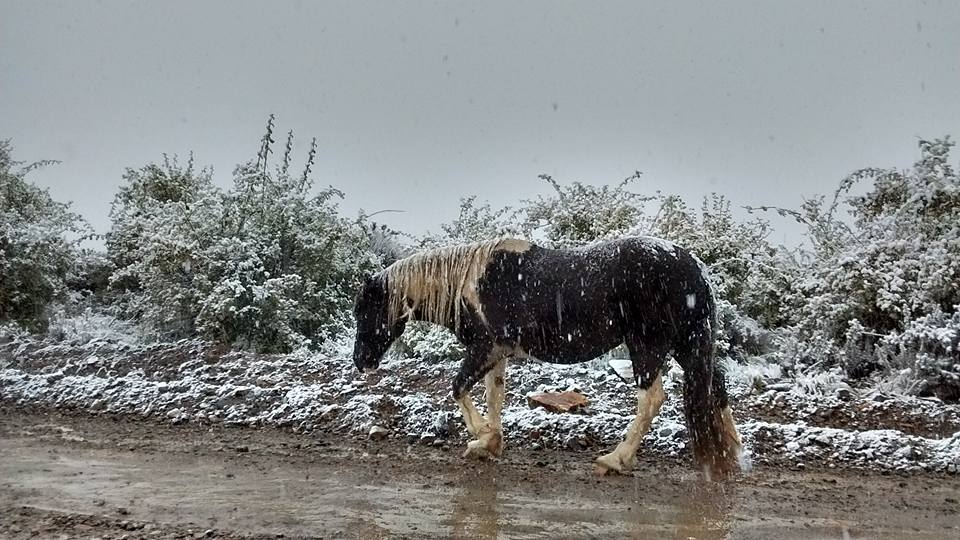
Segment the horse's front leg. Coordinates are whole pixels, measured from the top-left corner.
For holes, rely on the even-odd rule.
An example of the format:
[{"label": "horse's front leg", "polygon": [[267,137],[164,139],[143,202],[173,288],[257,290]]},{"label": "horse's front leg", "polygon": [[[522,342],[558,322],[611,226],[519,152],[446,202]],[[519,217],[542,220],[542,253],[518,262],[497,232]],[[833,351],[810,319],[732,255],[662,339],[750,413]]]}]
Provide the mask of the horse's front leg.
[{"label": "horse's front leg", "polygon": [[484,381],[487,410],[486,418],[492,430],[492,434],[489,436],[485,447],[495,456],[499,457],[502,453],[503,447],[503,433],[501,420],[505,394],[505,374],[506,358],[501,358],[485,376]]},{"label": "horse's front leg", "polygon": [[[500,456],[503,448],[501,422],[500,418],[504,396],[504,379],[505,361],[502,354],[491,352],[479,358],[475,355],[468,355],[453,383],[453,394],[463,416],[468,432],[476,438],[468,443],[464,456],[480,459]],[[489,417],[485,418],[477,411],[470,396],[469,391],[481,377],[485,378],[485,391]]]}]

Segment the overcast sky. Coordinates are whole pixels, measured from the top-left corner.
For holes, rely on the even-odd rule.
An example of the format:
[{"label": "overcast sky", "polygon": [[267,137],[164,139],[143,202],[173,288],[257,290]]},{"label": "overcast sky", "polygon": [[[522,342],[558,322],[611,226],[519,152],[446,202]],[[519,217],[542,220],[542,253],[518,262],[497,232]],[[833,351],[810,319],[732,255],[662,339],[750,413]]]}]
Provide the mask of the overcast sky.
[{"label": "overcast sky", "polygon": [[[268,113],[276,113],[278,131],[295,130],[299,161],[313,135],[320,141],[314,180],[346,191],[345,211],[398,209],[406,212],[379,216],[397,228],[419,233],[455,216],[459,197],[475,194],[500,206],[547,191],[536,175],[547,172],[560,181],[616,182],[638,169],[645,173],[636,190],[678,193],[694,200],[716,190],[738,204],[799,206],[800,197],[829,192],[846,173],[863,166],[909,166],[917,156],[916,140],[960,132],[960,2],[811,2],[435,2],[57,2],[0,0],[0,137],[13,139],[16,159],[59,159],[63,163],[34,173],[32,179],[74,205],[101,233],[107,229],[109,205],[125,167],[139,167],[166,154],[194,152],[198,163],[214,165],[218,184],[230,186],[233,166],[254,156]],[[797,231],[779,223],[775,240],[792,239]]]}]

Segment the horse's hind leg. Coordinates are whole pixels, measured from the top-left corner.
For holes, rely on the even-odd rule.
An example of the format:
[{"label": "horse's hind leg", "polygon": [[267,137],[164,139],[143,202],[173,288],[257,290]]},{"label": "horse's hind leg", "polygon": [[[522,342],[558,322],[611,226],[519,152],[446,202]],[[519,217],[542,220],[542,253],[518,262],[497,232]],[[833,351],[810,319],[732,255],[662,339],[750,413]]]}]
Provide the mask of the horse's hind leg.
[{"label": "horse's hind leg", "polygon": [[645,389],[642,385],[637,392],[637,415],[630,425],[624,441],[619,444],[614,451],[595,459],[595,473],[602,475],[612,471],[622,473],[632,468],[636,462],[636,454],[644,437],[648,432],[653,419],[658,413],[666,397],[662,384],[662,380],[658,370],[656,377]]},{"label": "horse's hind leg", "polygon": [[619,444],[614,451],[595,459],[595,472],[601,476],[612,471],[621,473],[630,469],[636,464],[636,454],[643,440],[666,398],[662,383],[661,368],[665,360],[663,353],[659,348],[654,349],[633,344],[629,344],[634,373],[638,380],[637,403],[637,415],[630,425],[624,441]]},{"label": "horse's hind leg", "polygon": [[741,469],[747,469],[749,465],[743,458],[742,443],[733,418],[726,391],[723,371],[715,359],[711,342],[703,338],[700,343],[681,344],[677,346],[676,357],[684,371],[684,410],[691,437],[692,449],[695,462],[710,478],[722,478]]}]

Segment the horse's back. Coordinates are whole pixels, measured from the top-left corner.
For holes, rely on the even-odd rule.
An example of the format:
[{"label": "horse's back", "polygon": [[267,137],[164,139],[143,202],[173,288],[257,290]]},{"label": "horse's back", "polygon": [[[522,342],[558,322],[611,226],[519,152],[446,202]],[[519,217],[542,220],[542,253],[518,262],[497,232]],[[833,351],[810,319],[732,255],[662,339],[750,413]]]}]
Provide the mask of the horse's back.
[{"label": "horse's back", "polygon": [[667,241],[645,237],[629,237],[572,249],[548,249],[533,245],[524,252],[499,252],[491,260],[479,289],[485,316],[490,327],[500,341],[520,343],[530,354],[547,361],[564,362],[580,362],[595,357],[624,341],[624,336],[637,327],[664,335],[676,333],[676,319],[688,315],[690,299],[707,298],[710,293],[697,261],[685,250]]},{"label": "horse's back", "polygon": [[525,269],[534,278],[533,285],[538,283],[550,286],[584,290],[592,286],[599,287],[618,301],[630,301],[641,291],[674,297],[682,291],[697,292],[710,292],[702,264],[685,249],[669,241],[653,237],[637,236],[604,241],[578,248],[554,250],[534,246],[525,254],[526,260]]}]

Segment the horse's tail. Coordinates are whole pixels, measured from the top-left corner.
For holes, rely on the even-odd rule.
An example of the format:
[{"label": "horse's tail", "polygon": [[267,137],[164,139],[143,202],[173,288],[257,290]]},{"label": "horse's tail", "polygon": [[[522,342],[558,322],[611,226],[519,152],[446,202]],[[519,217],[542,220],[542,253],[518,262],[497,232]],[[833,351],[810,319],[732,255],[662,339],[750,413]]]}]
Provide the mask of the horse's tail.
[{"label": "horse's tail", "polygon": [[734,423],[728,401],[724,377],[724,371],[717,361],[715,355],[715,308],[712,299],[698,317],[693,319],[685,342],[676,345],[676,357],[684,371],[684,411],[691,439],[692,452],[696,464],[710,478],[718,479],[749,467],[742,455],[742,445]]}]

